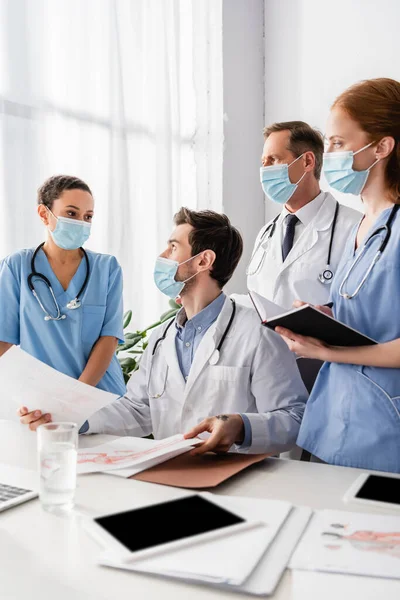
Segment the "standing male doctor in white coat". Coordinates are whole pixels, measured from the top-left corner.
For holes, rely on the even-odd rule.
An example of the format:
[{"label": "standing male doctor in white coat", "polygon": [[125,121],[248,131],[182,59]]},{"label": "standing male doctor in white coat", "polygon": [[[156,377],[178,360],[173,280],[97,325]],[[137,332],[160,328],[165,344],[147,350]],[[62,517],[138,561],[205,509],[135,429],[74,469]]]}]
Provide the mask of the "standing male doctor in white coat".
[{"label": "standing male doctor in white coat", "polygon": [[338,203],[330,193],[321,191],[319,183],[324,149],[323,140],[320,133],[301,121],[275,123],[264,130],[264,143],[260,173],[261,185],[266,196],[272,201],[283,206],[281,213],[262,228],[256,240],[251,260],[247,269],[248,290],[253,290],[280,306],[289,309],[297,298],[315,305],[323,305],[329,301],[331,278],[335,273],[345,243],[353,226],[362,217],[359,212]]},{"label": "standing male doctor in white coat", "polygon": [[[133,374],[128,384],[126,395],[93,415],[85,425],[82,433],[106,433],[119,435],[144,436],[153,433],[156,439],[190,431],[205,418],[212,435],[197,452],[212,450],[226,451],[235,443],[238,450],[252,453],[281,452],[294,446],[304,410],[307,395],[293,356],[279,335],[262,326],[254,309],[236,305],[221,290],[231,277],[242,255],[242,238],[227,217],[211,211],[192,211],[183,207],[175,217],[175,227],[164,253],[157,259],[154,274],[156,286],[170,297],[181,297],[182,308],[176,318],[160,325],[153,333],[141,361],[139,370]],[[38,416],[24,408],[21,420],[33,429],[42,422],[49,422],[50,415]]]}]

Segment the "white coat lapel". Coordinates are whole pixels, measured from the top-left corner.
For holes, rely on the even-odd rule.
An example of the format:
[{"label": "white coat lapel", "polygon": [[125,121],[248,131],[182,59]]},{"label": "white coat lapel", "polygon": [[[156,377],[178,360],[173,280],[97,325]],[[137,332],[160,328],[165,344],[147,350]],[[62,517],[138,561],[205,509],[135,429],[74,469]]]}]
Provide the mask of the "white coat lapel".
[{"label": "white coat lapel", "polygon": [[302,256],[313,248],[317,242],[319,237],[319,232],[329,229],[332,223],[336,206],[336,200],[328,193],[326,193],[326,197],[322,205],[314,219],[310,222],[294,245],[286,260],[282,265],[281,272],[286,269]]},{"label": "white coat lapel", "polygon": [[227,297],[223,306],[220,314],[215,323],[212,324],[203,337],[196,351],[187,382],[186,381],[185,397],[187,397],[198,378],[209,363],[209,361],[219,342],[229,322],[230,317],[232,313],[232,301]]},{"label": "white coat lapel", "polygon": [[275,231],[273,235],[268,241],[269,243],[266,249],[266,261],[267,263],[276,265],[280,268],[283,263],[282,258],[282,252],[281,248],[282,242],[282,213],[276,223]]},{"label": "white coat lapel", "polygon": [[174,381],[174,384],[178,384],[181,388],[183,393],[185,386],[185,382],[184,378],[180,369],[179,362],[177,357],[175,341],[176,333],[176,328],[174,322],[169,329],[167,335],[165,339],[161,344],[162,346],[161,351],[163,356],[166,361],[169,368],[168,378],[172,377]]}]

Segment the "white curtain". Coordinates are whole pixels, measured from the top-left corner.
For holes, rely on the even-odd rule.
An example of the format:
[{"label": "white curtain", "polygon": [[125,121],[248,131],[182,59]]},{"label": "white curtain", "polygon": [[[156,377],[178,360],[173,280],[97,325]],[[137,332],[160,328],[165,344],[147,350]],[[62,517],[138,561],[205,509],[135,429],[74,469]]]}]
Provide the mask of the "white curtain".
[{"label": "white curtain", "polygon": [[91,249],[116,255],[123,268],[125,287],[125,308],[134,310],[134,327],[149,325],[167,306],[167,301],[155,288],[152,278],[154,259],[163,250],[172,226],[172,215],[181,207],[222,209],[223,103],[222,88],[222,0],[0,0],[0,258],[20,248],[36,246],[44,239],[44,233],[36,213],[36,190],[47,177],[60,173],[80,176],[92,189],[96,203],[92,237],[87,245]]}]

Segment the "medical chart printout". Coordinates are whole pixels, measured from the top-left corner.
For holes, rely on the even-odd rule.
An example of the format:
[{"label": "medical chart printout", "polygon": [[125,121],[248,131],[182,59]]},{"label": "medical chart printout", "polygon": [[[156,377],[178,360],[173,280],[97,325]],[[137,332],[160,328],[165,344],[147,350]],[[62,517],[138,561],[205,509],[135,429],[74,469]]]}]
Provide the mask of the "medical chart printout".
[{"label": "medical chart printout", "polygon": [[304,570],[313,570],[338,573],[400,579],[400,516],[395,516],[324,510],[315,514],[305,534],[292,557],[290,568]]},{"label": "medical chart printout", "polygon": [[[107,443],[94,447],[79,449],[77,460],[77,474],[97,472],[106,472],[111,471],[117,475],[120,469],[124,478],[161,463],[190,450],[202,441],[198,439],[191,439],[185,440],[183,434],[179,434],[160,440],[152,440],[144,438],[122,437]],[[129,468],[129,473],[124,471]]]}]

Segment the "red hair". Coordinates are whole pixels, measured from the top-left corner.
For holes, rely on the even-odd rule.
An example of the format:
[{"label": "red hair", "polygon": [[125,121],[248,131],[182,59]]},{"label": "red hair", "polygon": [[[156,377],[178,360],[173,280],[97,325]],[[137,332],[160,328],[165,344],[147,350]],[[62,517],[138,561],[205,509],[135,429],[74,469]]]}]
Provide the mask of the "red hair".
[{"label": "red hair", "polygon": [[394,137],[395,145],[387,163],[385,175],[387,184],[395,202],[400,203],[400,82],[387,78],[379,78],[359,82],[346,90],[336,99],[331,108],[341,107],[368,135],[370,141],[377,142],[384,137]]}]

